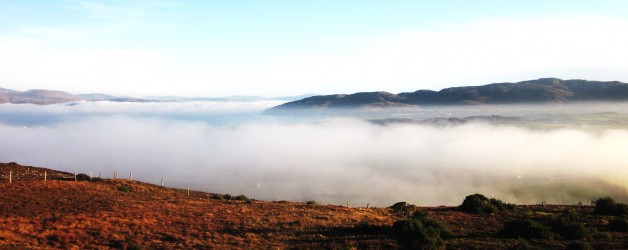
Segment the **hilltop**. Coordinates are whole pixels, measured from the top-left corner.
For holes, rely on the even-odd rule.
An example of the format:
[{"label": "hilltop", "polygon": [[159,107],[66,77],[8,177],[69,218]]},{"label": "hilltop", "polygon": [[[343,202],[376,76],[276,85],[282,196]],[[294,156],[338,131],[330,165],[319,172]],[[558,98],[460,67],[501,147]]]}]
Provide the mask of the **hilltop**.
[{"label": "hilltop", "polygon": [[344,108],[365,108],[404,107],[438,105],[472,105],[495,104],[544,103],[565,103],[579,101],[628,101],[628,84],[616,81],[608,82],[580,80],[563,80],[555,78],[541,78],[541,79],[525,81],[514,83],[496,83],[479,86],[454,87],[443,89],[439,91],[425,90],[395,94],[387,92],[364,92],[352,94],[346,94],[315,96],[283,104],[264,111],[268,114],[283,114],[304,111],[322,111],[327,109]]},{"label": "hilltop", "polygon": [[[229,249],[273,248],[284,249],[395,249],[403,246],[397,233],[398,221],[407,220],[412,211],[422,212],[418,216],[428,216],[425,226],[437,225],[448,228],[448,233],[434,241],[418,241],[423,246],[433,245],[454,249],[507,249],[512,247],[533,246],[545,249],[562,249],[575,242],[605,249],[625,249],[628,245],[628,231],[609,230],[609,224],[615,220],[613,215],[596,215],[592,206],[572,205],[552,205],[518,206],[496,203],[500,209],[487,214],[475,214],[461,211],[458,207],[417,207],[401,202],[388,208],[353,208],[344,206],[312,204],[315,202],[261,201],[251,200],[242,195],[234,196],[183,190],[124,179],[89,179],[85,176],[42,168],[22,166],[16,163],[0,163],[0,187],[2,194],[0,205],[0,248],[117,249]],[[564,217],[566,213],[576,220],[583,235],[565,236],[562,231],[544,232],[543,236],[521,239],[504,234],[505,226],[525,218],[544,223]],[[8,183],[7,175],[10,170],[13,176],[12,183]],[[43,181],[43,171],[48,175],[47,181]]]}]

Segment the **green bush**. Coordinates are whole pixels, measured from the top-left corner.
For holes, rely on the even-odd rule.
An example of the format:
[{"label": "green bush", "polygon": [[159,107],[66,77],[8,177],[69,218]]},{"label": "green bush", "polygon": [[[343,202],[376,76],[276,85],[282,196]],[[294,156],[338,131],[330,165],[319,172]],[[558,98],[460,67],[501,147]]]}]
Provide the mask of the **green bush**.
[{"label": "green bush", "polygon": [[79,181],[90,181],[91,179],[88,175],[83,173],[80,173],[76,175],[76,180]]},{"label": "green bush", "polygon": [[505,224],[500,234],[505,237],[514,238],[537,239],[547,239],[551,238],[551,232],[549,228],[537,222],[530,219],[517,219],[519,220],[510,221]]},{"label": "green bush", "polygon": [[592,203],[596,206],[595,207],[594,211],[596,214],[605,215],[628,215],[628,205],[621,203],[617,203],[610,197],[601,197],[603,198],[599,198]]},{"label": "green bush", "polygon": [[533,246],[523,238],[519,238],[518,242],[514,245],[508,248],[511,250],[540,250],[540,248],[538,247]]},{"label": "green bush", "polygon": [[361,234],[372,235],[383,234],[387,232],[389,228],[385,226],[380,226],[374,225],[367,221],[361,221],[355,225],[354,226],[356,233]]},{"label": "green bush", "polygon": [[609,215],[614,214],[616,203],[611,197],[601,197],[603,198],[599,198],[592,203],[596,206],[595,207],[594,211],[596,214]]},{"label": "green bush", "polygon": [[555,217],[551,220],[550,225],[555,233],[566,239],[585,239],[591,237],[591,231],[585,225],[578,214],[573,210],[567,210],[559,215]]},{"label": "green bush", "polygon": [[479,194],[474,194],[466,197],[462,204],[459,207],[460,211],[476,214],[485,215],[497,213],[498,209],[493,203],[503,203],[498,200],[493,201],[493,202],[483,195]]},{"label": "green bush", "polygon": [[622,232],[627,232],[628,230],[628,217],[624,216],[616,218],[609,222],[608,226],[609,230],[613,231]]},{"label": "green bush", "polygon": [[316,201],[312,200],[308,201],[307,200],[306,204],[311,205],[315,205],[318,203]]},{"label": "green bush", "polygon": [[249,198],[243,194],[237,196],[233,199],[240,201],[249,201]]},{"label": "green bush", "polygon": [[593,250],[593,248],[586,242],[572,242],[566,246],[565,250]]},{"label": "green bush", "polygon": [[392,209],[393,213],[402,218],[406,218],[413,214],[416,210],[418,208],[414,205],[410,204],[406,202],[398,202],[389,207]]},{"label": "green bush", "polygon": [[125,184],[121,184],[121,185],[117,187],[118,190],[122,192],[130,192],[132,191],[131,187]]},{"label": "green bush", "polygon": [[429,217],[426,213],[420,212],[416,212],[408,219],[400,220],[395,222],[392,229],[393,233],[397,239],[398,242],[405,247],[414,248],[437,248],[443,246],[443,242],[442,237],[451,236],[451,231],[439,221]]},{"label": "green bush", "polygon": [[628,205],[623,203],[617,203],[615,209],[615,215],[621,216],[625,216],[628,215]]}]

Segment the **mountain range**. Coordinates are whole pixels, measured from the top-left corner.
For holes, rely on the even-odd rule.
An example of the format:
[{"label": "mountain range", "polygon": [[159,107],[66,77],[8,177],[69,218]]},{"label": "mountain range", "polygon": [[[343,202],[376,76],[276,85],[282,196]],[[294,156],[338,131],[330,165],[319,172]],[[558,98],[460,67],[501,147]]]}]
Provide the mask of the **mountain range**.
[{"label": "mountain range", "polygon": [[259,96],[240,96],[218,97],[190,97],[168,96],[151,96],[142,98],[122,97],[99,93],[85,94],[74,95],[66,92],[55,90],[46,90],[36,89],[23,92],[4,88],[0,88],[0,104],[6,103],[21,104],[26,103],[44,105],[80,101],[102,101],[125,102],[169,102],[192,101],[232,101],[237,102],[260,101],[268,100],[287,101],[297,100],[315,95],[313,94],[308,94],[296,96],[289,96],[268,98]]},{"label": "mountain range", "polygon": [[495,104],[544,103],[564,103],[578,101],[623,101],[628,100],[628,84],[617,81],[562,80],[557,78],[541,78],[541,79],[525,81],[514,83],[495,83],[478,86],[470,86],[446,88],[439,91],[425,90],[395,94],[387,92],[363,92],[351,94],[345,94],[314,96],[276,106],[265,111],[266,114],[286,114],[303,111],[321,111],[336,108],[370,108],[445,105],[472,105]]}]

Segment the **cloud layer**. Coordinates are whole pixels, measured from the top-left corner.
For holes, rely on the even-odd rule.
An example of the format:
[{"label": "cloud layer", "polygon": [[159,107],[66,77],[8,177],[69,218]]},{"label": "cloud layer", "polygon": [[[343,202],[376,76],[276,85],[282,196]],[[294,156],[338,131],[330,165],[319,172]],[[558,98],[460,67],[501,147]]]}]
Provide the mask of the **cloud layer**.
[{"label": "cloud layer", "polygon": [[[618,199],[626,199],[623,183],[628,177],[628,144],[628,130],[610,129],[591,131],[580,129],[533,130],[522,127],[476,123],[441,127],[413,124],[392,124],[384,126],[357,119],[333,118],[310,122],[287,121],[283,119],[258,120],[226,125],[214,125],[201,119],[191,120],[173,119],[167,116],[140,116],[136,114],[122,113],[114,115],[82,116],[48,125],[26,126],[0,124],[0,162],[12,161],[74,172],[102,172],[104,177],[110,177],[114,170],[123,173],[133,172],[135,178],[157,184],[164,177],[167,185],[220,193],[243,194],[260,199],[273,200],[317,200],[325,203],[386,206],[401,200],[423,205],[458,205],[467,194],[482,193],[516,203],[537,203],[543,200],[558,203],[574,203],[604,195],[619,195]],[[58,112],[69,107],[57,106]]]}]

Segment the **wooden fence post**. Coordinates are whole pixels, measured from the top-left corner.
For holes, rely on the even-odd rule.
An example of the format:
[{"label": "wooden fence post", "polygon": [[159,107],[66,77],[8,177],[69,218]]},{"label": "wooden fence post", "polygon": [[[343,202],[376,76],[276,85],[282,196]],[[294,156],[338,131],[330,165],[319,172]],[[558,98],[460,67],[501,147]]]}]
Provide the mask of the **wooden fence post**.
[{"label": "wooden fence post", "polygon": [[165,179],[161,178],[161,184],[160,184],[162,188],[164,185],[164,180]]},{"label": "wooden fence post", "polygon": [[132,174],[130,171],[129,176],[129,180],[132,180]]},{"label": "wooden fence post", "polygon": [[47,173],[45,170],[44,175],[44,182],[48,181],[47,180]]},{"label": "wooden fence post", "polygon": [[9,183],[12,183],[12,171],[10,171],[9,178]]}]

